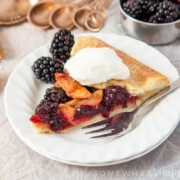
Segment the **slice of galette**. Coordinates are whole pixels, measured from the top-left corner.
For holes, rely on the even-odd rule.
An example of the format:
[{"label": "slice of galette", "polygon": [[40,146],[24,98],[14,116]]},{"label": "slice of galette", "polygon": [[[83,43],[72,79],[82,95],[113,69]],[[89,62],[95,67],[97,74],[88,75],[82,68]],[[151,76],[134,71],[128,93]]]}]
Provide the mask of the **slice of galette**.
[{"label": "slice of galette", "polygon": [[[169,82],[168,78],[158,72],[143,64],[128,55],[120,50],[113,47],[95,37],[78,37],[71,51],[71,59],[67,61],[67,65],[65,65],[66,73],[56,73],[55,76],[56,81],[54,87],[47,90],[44,98],[37,107],[34,114],[30,119],[38,132],[45,133],[59,133],[64,132],[79,125],[89,124],[110,116],[117,113],[131,111],[138,106],[148,98],[158,92],[165,87],[169,86]],[[117,57],[119,57],[121,64],[117,61]],[[107,48],[114,52],[108,52]],[[126,67],[127,69],[123,71]]]}]

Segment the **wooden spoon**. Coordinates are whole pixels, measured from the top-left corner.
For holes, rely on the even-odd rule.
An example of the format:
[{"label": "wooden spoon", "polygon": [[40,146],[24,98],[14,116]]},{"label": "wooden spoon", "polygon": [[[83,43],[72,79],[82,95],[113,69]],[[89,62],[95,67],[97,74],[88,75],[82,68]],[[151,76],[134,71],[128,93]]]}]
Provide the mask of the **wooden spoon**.
[{"label": "wooden spoon", "polygon": [[74,27],[74,23],[72,21],[72,14],[74,10],[74,9],[73,5],[69,5],[71,4],[63,6],[58,7],[52,11],[52,12],[49,19],[49,23],[50,23],[52,27],[60,29],[66,28],[66,29],[70,30]]},{"label": "wooden spoon", "polygon": [[84,29],[86,29],[85,24],[85,22],[89,13],[92,11],[94,6],[96,6],[96,4],[97,4],[99,0],[93,0],[92,2],[87,5],[86,5],[75,10],[73,16],[73,23],[74,23],[76,27]]},{"label": "wooden spoon", "polygon": [[38,3],[31,7],[28,13],[27,17],[28,21],[35,25],[44,29],[50,28],[51,26],[49,22],[49,19],[52,11],[56,8],[63,4],[65,4],[73,1],[71,0],[63,0],[59,1],[43,1]]},{"label": "wooden spoon", "polygon": [[30,2],[27,0],[1,0],[0,3],[0,25],[13,25],[19,23],[20,23],[26,20],[27,13],[30,6]]},{"label": "wooden spoon", "polygon": [[39,2],[39,3],[35,5],[31,8],[30,9],[27,16],[28,21],[33,24],[44,29],[46,29],[50,27],[51,25],[49,24],[49,20],[50,14],[55,7],[57,7],[57,3],[55,3],[50,1],[48,2]]},{"label": "wooden spoon", "polygon": [[92,11],[86,16],[85,25],[85,26],[88,30],[96,32],[100,30],[103,26],[105,21],[105,13],[112,2],[112,0],[106,0],[106,3],[105,1],[103,6],[101,5],[99,5],[95,8],[97,8],[96,10]]},{"label": "wooden spoon", "polygon": [[93,1],[91,0],[81,0],[80,2],[71,4],[69,3],[61,6],[53,11],[50,18],[50,23],[54,28],[58,28],[60,29],[65,28],[70,30],[71,29],[75,27],[73,20],[73,15],[76,10],[85,5]]}]

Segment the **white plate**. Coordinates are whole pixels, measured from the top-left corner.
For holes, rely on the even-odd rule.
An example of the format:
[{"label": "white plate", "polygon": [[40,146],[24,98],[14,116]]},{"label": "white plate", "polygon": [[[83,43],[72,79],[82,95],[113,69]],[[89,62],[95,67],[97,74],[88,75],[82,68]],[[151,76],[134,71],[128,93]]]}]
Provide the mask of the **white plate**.
[{"label": "white plate", "polygon": [[[49,44],[46,44],[33,52],[24,58],[11,75],[5,89],[5,105],[6,113],[14,130],[21,139],[34,150],[45,156],[58,161],[71,164],[86,166],[102,166],[120,163],[142,156],[156,147],[160,144],[170,135],[177,125],[179,121],[180,113],[180,90],[178,90],[164,99],[148,113],[144,115],[143,121],[141,123],[135,130],[120,138],[112,140],[105,140],[101,139],[93,140],[88,138],[82,130],[78,129],[69,133],[61,135],[59,134],[38,134],[33,131],[32,125],[29,119],[34,112],[35,107],[43,97],[46,89],[49,85],[44,84],[35,79],[31,69],[32,63],[39,57],[49,55]],[[108,43],[126,52],[139,60],[169,77],[171,81],[172,81],[178,78],[178,73],[166,57],[153,48],[137,40],[128,37],[111,34],[93,34]]]}]

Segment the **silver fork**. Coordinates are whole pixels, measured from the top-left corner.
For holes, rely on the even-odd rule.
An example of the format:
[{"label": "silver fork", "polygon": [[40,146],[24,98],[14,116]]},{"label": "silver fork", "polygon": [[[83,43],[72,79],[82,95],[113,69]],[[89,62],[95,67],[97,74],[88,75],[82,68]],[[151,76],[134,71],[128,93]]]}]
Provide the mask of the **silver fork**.
[{"label": "silver fork", "polygon": [[88,132],[84,133],[87,134],[100,133],[99,135],[93,136],[89,138],[94,138],[113,137],[113,138],[118,137],[124,135],[133,130],[139,124],[137,116],[144,112],[144,111],[146,107],[155,102],[156,102],[164,97],[168,94],[172,92],[179,87],[180,87],[180,78],[177,79],[177,80],[173,82],[170,86],[160,91],[160,92],[146,100],[145,102],[131,112],[126,112],[120,113],[108,118],[104,119],[103,120],[81,128],[83,129],[87,129],[101,127],[101,128]]}]

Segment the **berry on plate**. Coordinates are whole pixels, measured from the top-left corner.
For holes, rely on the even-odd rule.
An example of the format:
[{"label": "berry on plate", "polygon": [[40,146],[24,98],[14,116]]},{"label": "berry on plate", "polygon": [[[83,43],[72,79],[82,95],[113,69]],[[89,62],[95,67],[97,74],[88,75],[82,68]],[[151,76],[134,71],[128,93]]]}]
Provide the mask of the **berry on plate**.
[{"label": "berry on plate", "polygon": [[65,29],[61,29],[63,30],[59,30],[54,36],[52,43],[51,42],[50,52],[52,55],[54,59],[58,59],[64,62],[66,62],[68,58],[69,60],[71,50],[73,45],[74,45],[74,37],[71,33],[71,32]]},{"label": "berry on plate", "polygon": [[39,79],[44,82],[47,83],[54,83],[55,81],[55,75],[53,75],[57,72],[62,72],[63,70],[63,63],[60,61],[53,60],[51,57],[42,57],[38,58],[34,63],[33,62],[32,69],[37,79]]}]

